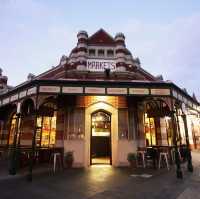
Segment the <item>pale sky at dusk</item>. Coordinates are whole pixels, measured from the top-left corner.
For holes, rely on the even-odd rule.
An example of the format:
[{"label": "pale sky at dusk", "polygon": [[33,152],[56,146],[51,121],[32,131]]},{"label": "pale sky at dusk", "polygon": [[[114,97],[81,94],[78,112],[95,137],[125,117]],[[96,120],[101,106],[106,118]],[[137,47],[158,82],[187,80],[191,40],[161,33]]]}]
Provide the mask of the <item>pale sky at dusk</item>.
[{"label": "pale sky at dusk", "polygon": [[181,87],[186,87],[190,94],[194,91],[200,100],[200,0],[168,0],[164,1],[158,0],[123,0],[125,1],[103,0],[99,1],[95,0],[76,1],[64,0],[0,0],[0,67],[4,70],[3,74],[8,76],[10,85],[16,85],[26,80],[28,73],[38,74],[58,64],[60,58],[63,54],[68,55],[70,51],[76,44],[77,40],[76,35],[79,30],[86,30],[90,36],[99,29],[103,28],[109,33],[114,36],[118,32],[123,32],[126,37],[126,42],[127,46],[131,51],[134,57],[139,57],[143,68],[155,75],[162,74],[165,80],[170,80]]}]

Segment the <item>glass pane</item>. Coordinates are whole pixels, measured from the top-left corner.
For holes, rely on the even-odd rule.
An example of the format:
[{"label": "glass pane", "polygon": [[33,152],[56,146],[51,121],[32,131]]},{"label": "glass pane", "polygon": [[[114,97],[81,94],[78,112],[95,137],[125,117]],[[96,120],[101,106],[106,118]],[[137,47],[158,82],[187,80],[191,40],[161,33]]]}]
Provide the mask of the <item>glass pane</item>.
[{"label": "glass pane", "polygon": [[37,120],[37,126],[36,139],[36,146],[40,146],[40,142],[42,127],[42,117],[38,117]]},{"label": "glass pane", "polygon": [[98,112],[92,115],[92,136],[110,136],[110,115],[107,114],[103,112]]},{"label": "glass pane", "polygon": [[37,118],[37,128],[36,141],[36,145],[39,146],[43,147],[47,147],[51,146],[51,147],[55,144],[56,140],[56,121],[57,117],[56,116],[56,112],[54,112],[54,116],[53,117],[45,116],[41,117],[43,116]]},{"label": "glass pane", "polygon": [[147,146],[156,145],[156,138],[155,123],[154,118],[148,118],[146,114],[145,115],[145,134],[146,144]]},{"label": "glass pane", "polygon": [[55,144],[56,140],[56,117],[54,117],[56,116],[52,117],[51,124],[51,130],[50,139],[50,143],[49,143],[51,146]]},{"label": "glass pane", "polygon": [[168,143],[171,147],[172,143],[172,122],[170,117],[165,117],[166,123],[166,130],[168,139]]},{"label": "glass pane", "polygon": [[14,137],[16,128],[16,114],[14,114],[11,121],[10,128],[9,141],[9,145],[13,144],[14,141]]},{"label": "glass pane", "polygon": [[41,146],[44,147],[48,147],[49,143],[50,133],[50,117],[43,117],[43,122],[42,131]]}]

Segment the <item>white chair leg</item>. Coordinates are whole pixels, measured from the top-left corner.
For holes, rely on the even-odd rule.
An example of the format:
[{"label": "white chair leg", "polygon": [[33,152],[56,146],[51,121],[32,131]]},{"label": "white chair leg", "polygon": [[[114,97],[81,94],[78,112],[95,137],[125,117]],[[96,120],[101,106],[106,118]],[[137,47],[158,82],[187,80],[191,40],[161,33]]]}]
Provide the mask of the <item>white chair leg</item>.
[{"label": "white chair leg", "polygon": [[56,168],[56,155],[54,155],[54,161],[53,170],[55,174]]},{"label": "white chair leg", "polygon": [[168,171],[170,169],[169,166],[167,154],[165,154],[165,159]]},{"label": "white chair leg", "polygon": [[143,162],[143,167],[146,168],[145,160],[145,156],[143,152],[142,156]]}]

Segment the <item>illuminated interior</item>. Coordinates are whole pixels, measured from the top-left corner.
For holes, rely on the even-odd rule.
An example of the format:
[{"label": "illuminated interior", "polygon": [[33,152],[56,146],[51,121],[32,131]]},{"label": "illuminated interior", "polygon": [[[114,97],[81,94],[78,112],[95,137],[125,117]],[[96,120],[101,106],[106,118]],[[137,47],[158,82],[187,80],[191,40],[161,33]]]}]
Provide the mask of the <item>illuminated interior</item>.
[{"label": "illuminated interior", "polygon": [[55,111],[53,116],[41,116],[37,118],[37,127],[36,142],[36,146],[47,147],[53,147],[55,145],[56,139],[56,113]]},{"label": "illuminated interior", "polygon": [[173,143],[172,138],[172,123],[171,118],[166,116],[165,118],[166,130],[167,134],[168,144],[170,147]]},{"label": "illuminated interior", "polygon": [[103,112],[98,112],[92,116],[92,136],[110,136],[110,115],[107,114]]},{"label": "illuminated interior", "polygon": [[10,125],[9,140],[9,145],[12,145],[14,141],[14,137],[16,128],[16,114],[13,114]]},{"label": "illuminated interior", "polygon": [[146,146],[149,146],[156,145],[156,136],[155,123],[154,118],[147,117],[147,114],[145,114],[145,132]]},{"label": "illuminated interior", "polygon": [[91,164],[110,164],[111,162],[111,141],[110,137],[111,131],[111,116],[108,114],[102,111],[98,111],[98,112],[92,114],[91,123],[92,121],[91,128]]},{"label": "illuminated interior", "polygon": [[192,114],[187,117],[189,118],[191,122],[192,138],[193,138],[194,148],[197,149],[200,144],[200,118],[199,118],[194,114]]}]

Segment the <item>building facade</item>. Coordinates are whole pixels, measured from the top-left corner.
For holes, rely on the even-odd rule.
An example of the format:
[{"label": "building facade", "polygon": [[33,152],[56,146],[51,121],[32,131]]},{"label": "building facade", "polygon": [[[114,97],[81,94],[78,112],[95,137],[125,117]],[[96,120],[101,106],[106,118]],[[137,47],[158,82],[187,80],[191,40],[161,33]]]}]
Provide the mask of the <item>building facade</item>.
[{"label": "building facade", "polygon": [[[77,36],[78,40],[77,45],[71,52],[69,56],[62,56],[59,65],[37,76],[29,74],[27,81],[13,88],[7,86],[7,78],[0,73],[0,79],[1,92],[0,97],[0,147],[6,147],[13,146],[43,148],[64,148],[64,152],[73,151],[74,155],[74,167],[87,167],[93,164],[101,163],[116,166],[127,166],[127,153],[134,152],[140,147],[151,146],[173,146],[176,140],[179,145],[186,144],[186,131],[188,131],[190,145],[191,149],[200,147],[200,104],[196,99],[170,81],[164,81],[161,76],[155,77],[143,69],[138,58],[134,58],[131,53],[126,47],[124,34],[120,33],[113,37],[101,29],[89,37],[86,31],[80,31]],[[183,115],[186,115],[186,123],[185,125]]]}]

